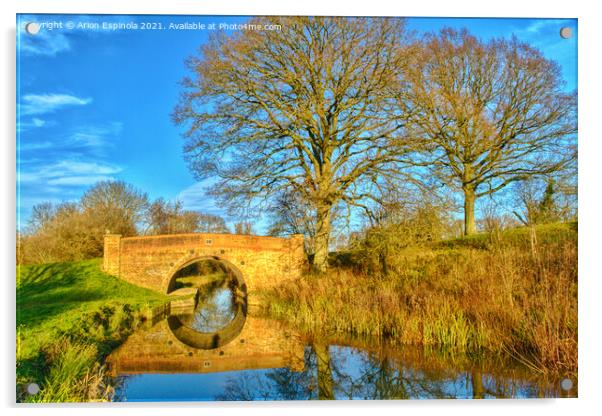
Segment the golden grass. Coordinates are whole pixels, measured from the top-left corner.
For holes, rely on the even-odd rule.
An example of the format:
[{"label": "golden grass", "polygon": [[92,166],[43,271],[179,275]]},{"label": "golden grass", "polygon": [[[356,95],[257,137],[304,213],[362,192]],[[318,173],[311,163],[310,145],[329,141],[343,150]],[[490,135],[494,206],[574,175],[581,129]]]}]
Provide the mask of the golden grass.
[{"label": "golden grass", "polygon": [[368,275],[353,269],[334,269],[324,276],[309,276],[290,282],[266,294],[269,314],[274,317],[288,320],[307,329],[391,337],[405,344],[437,346],[464,351],[486,350],[514,355],[535,370],[550,374],[577,375],[577,231],[574,225],[539,227],[536,232],[519,231],[493,236],[483,236],[486,242],[472,239],[479,244],[462,241],[423,247],[418,254],[415,248],[397,254],[395,271],[384,276]]}]

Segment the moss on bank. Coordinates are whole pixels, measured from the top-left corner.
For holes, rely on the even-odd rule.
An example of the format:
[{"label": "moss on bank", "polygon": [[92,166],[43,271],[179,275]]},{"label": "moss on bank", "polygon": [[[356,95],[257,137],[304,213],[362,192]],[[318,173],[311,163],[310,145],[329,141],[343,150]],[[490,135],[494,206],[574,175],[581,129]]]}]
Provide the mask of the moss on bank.
[{"label": "moss on bank", "polygon": [[[102,272],[100,258],[86,261],[23,266],[17,266],[17,320],[17,400],[22,401],[42,401],[51,402],[100,400],[110,397],[111,386],[105,385],[103,359],[131,333],[143,320],[147,308],[165,302],[167,297],[155,292],[135,286]],[[32,382],[36,383],[43,389],[33,397],[25,394],[25,386]]]}]

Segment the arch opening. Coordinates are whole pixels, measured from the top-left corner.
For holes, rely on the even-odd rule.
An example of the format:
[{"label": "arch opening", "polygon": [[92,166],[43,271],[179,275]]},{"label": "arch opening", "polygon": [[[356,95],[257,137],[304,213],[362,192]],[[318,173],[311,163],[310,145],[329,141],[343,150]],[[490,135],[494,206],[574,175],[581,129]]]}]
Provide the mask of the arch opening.
[{"label": "arch opening", "polygon": [[170,279],[167,285],[167,292],[173,295],[194,296],[194,310],[172,310],[168,320],[169,327],[178,340],[191,347],[202,349],[211,349],[220,347],[235,339],[245,325],[247,310],[247,291],[241,272],[233,265],[225,260],[214,257],[205,257],[189,261],[180,266]]}]

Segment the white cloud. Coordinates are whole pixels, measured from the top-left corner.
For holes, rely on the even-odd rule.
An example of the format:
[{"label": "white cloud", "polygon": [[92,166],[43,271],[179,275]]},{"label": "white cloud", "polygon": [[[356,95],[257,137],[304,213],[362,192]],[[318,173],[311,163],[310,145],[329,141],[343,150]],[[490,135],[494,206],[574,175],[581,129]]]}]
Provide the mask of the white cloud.
[{"label": "white cloud", "polygon": [[570,40],[562,39],[560,35],[560,30],[564,27],[568,27],[575,31],[577,27],[575,19],[538,19],[531,22],[528,26],[518,29],[513,30],[512,33],[522,40],[530,43],[531,45],[541,49],[548,48],[552,51],[559,46],[571,46],[571,42],[575,40],[575,36]]},{"label": "white cloud", "polygon": [[102,147],[113,144],[109,140],[114,140],[121,132],[123,127],[123,123],[117,122],[113,122],[108,124],[97,126],[92,125],[86,126],[82,126],[75,130],[69,137],[67,141],[69,145],[73,146],[80,145],[88,147]]},{"label": "white cloud", "polygon": [[117,167],[111,165],[94,162],[65,161],[64,161],[62,161],[55,164],[52,168],[61,173],[84,174],[108,174],[117,173],[121,171],[121,169]]},{"label": "white cloud", "polygon": [[180,201],[184,209],[198,211],[226,217],[226,209],[216,206],[214,197],[206,195],[206,188],[211,185],[212,181],[209,179],[204,181],[198,182],[184,189],[177,195],[176,200]]},{"label": "white cloud", "polygon": [[535,21],[528,26],[523,31],[532,34],[537,34],[543,30],[548,29],[554,28],[558,28],[558,32],[562,26],[567,24],[567,22],[571,22],[564,19],[541,19]]},{"label": "white cloud", "polygon": [[[123,123],[117,122],[111,122],[98,125],[84,125],[76,127],[72,131],[65,134],[61,133],[52,132],[52,134],[30,134],[21,136],[18,146],[18,150],[24,152],[38,151],[43,149],[47,149],[55,154],[62,152],[64,157],[65,152],[79,154],[84,157],[104,157],[107,149],[111,148],[117,140],[123,128]],[[47,121],[34,118],[33,120],[29,120],[18,124],[19,131],[25,131],[36,128],[55,126],[57,123],[54,121]]]},{"label": "white cloud", "polygon": [[114,179],[114,178],[110,176],[96,175],[88,175],[84,176],[80,176],[64,177],[52,179],[48,180],[48,184],[52,186],[89,186],[101,181],[106,181]]},{"label": "white cloud", "polygon": [[53,147],[55,145],[51,142],[49,141],[37,142],[33,142],[29,143],[23,141],[25,140],[21,140],[18,144],[18,151],[32,151],[36,150],[49,149]]},{"label": "white cloud", "polygon": [[[120,31],[99,29],[89,26],[85,29],[74,29],[66,31],[63,29],[53,29],[43,26],[44,22],[49,23],[47,15],[21,15],[19,18],[20,23],[18,41],[17,47],[18,53],[34,56],[39,55],[53,57],[60,53],[72,50],[78,41],[74,41],[74,36],[78,36],[89,38],[101,35],[109,35],[121,32]],[[69,21],[79,24],[92,23],[98,23],[106,21],[113,23],[128,23],[132,21],[132,16],[121,16],[117,15],[111,16],[77,15],[55,15],[51,18],[53,22],[61,23],[64,25]],[[28,34],[25,28],[29,22],[37,22],[42,24],[40,31],[35,35]]]},{"label": "white cloud", "polygon": [[67,94],[27,94],[22,97],[20,109],[22,115],[36,115],[50,113],[62,108],[69,106],[83,106],[92,102],[92,98],[82,98]]},{"label": "white cloud", "polygon": [[205,195],[207,184],[206,182],[198,182],[181,191],[176,198],[178,201],[182,202],[184,209],[191,210],[199,210],[209,202],[209,198]]},{"label": "white cloud", "polygon": [[65,160],[51,164],[26,170],[22,169],[18,178],[19,183],[40,186],[84,186],[91,185],[102,180],[110,180],[115,178],[112,176],[122,171],[121,167],[103,163]]}]

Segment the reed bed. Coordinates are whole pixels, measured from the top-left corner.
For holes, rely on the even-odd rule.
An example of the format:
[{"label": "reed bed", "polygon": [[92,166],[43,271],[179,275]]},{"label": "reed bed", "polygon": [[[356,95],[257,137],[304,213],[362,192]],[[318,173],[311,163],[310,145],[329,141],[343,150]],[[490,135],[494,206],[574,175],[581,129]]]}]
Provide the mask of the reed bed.
[{"label": "reed bed", "polygon": [[275,318],[284,319],[309,330],[329,331],[393,338],[404,344],[431,346],[466,352],[485,350],[513,356],[540,373],[577,376],[577,224],[557,224],[475,238],[409,248],[395,254],[388,274],[371,274],[361,270],[361,260],[356,259],[354,267],[337,267],[322,276],[308,275],[300,279],[288,282],[265,295],[269,314]]}]

